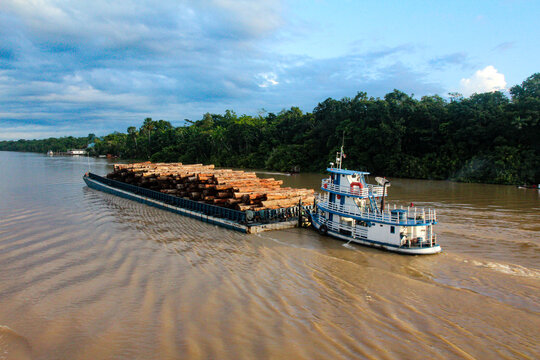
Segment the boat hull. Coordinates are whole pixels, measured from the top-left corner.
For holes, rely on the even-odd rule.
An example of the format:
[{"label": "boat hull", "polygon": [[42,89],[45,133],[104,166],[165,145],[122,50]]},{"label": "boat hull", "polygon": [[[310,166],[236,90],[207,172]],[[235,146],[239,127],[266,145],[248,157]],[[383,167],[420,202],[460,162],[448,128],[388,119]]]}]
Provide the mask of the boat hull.
[{"label": "boat hull", "polygon": [[[441,247],[438,245],[432,247],[412,248],[399,247],[391,244],[387,244],[380,242],[367,239],[363,239],[353,238],[349,236],[344,235],[328,229],[326,234],[333,237],[344,241],[356,243],[362,245],[380,249],[398,253],[402,254],[417,255],[426,255],[435,254],[441,252]],[[321,225],[310,213],[310,214],[311,222],[313,227],[318,231]]]}]

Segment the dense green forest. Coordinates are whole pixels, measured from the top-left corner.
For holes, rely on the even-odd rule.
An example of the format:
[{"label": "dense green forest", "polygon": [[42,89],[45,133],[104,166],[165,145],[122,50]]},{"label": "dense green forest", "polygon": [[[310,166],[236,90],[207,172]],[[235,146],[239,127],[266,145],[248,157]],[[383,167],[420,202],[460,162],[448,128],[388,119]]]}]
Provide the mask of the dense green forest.
[{"label": "dense green forest", "polygon": [[85,148],[89,143],[91,155],[110,154],[132,159],[149,159],[153,161],[215,164],[219,166],[258,168],[286,171],[296,168],[302,171],[323,171],[335,155],[344,140],[347,157],[345,164],[348,168],[366,170],[378,175],[428,179],[448,179],[462,181],[508,184],[527,183],[540,183],[540,73],[536,73],[510,89],[511,99],[500,92],[474,94],[468,98],[452,93],[448,101],[439,96],[424,96],[419,100],[397,90],[379,98],[368,97],[366,93],[358,93],[354,98],[328,99],[318,104],[312,113],[304,113],[298,108],[257,116],[239,115],[229,110],[222,114],[205,114],[202,119],[180,127],[174,127],[168,121],[146,118],[140,128],[129,127],[126,133],[116,132],[105,136],[71,137],[0,142],[0,150],[44,152],[48,150],[64,151],[70,148]]}]

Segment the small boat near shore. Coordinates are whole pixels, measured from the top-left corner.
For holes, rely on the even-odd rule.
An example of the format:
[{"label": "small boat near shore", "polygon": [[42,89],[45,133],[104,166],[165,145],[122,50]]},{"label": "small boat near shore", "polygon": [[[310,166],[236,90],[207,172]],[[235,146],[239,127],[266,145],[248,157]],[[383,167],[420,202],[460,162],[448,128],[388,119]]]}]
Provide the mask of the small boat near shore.
[{"label": "small boat near shore", "polygon": [[337,165],[331,164],[327,170],[330,174],[329,178],[323,179],[321,185],[322,193],[316,199],[316,204],[313,210],[307,210],[312,226],[324,235],[328,235],[345,241],[387,250],[399,253],[415,255],[426,254],[434,254],[440,252],[441,248],[432,227],[438,223],[435,209],[421,209],[416,207],[398,208],[385,207],[384,200],[387,195],[387,190],[390,185],[389,181],[383,178],[377,178],[377,185],[367,183],[365,178],[370,173],[361,171],[341,169],[343,148],[336,158]]},{"label": "small boat near shore", "polygon": [[540,184],[536,185],[538,184],[527,185],[526,184],[522,185],[518,185],[517,188],[522,189],[529,189],[540,190]]}]

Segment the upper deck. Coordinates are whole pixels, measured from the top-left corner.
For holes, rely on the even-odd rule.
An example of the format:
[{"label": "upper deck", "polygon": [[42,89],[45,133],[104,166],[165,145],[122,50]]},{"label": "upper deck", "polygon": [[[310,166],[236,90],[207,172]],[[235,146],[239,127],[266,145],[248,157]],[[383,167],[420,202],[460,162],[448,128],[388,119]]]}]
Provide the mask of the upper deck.
[{"label": "upper deck", "polygon": [[330,167],[332,168],[327,168],[326,170],[331,173],[346,175],[362,175],[362,176],[371,174],[369,172],[365,172],[352,170],[342,169],[336,168]]},{"label": "upper deck", "polygon": [[352,218],[361,221],[370,221],[392,225],[405,226],[432,225],[437,223],[437,215],[435,210],[430,208],[426,209],[413,207],[414,208],[398,209],[394,204],[393,209],[389,207],[383,211],[379,212],[373,212],[368,209],[363,209],[357,206],[345,205],[337,204],[329,201],[327,197],[320,195],[317,199],[317,205],[321,210],[335,214],[340,216]]},{"label": "upper deck", "polygon": [[370,184],[362,185],[362,187],[357,185],[353,185],[350,183],[347,185],[342,185],[336,184],[330,179],[322,179],[321,189],[324,191],[334,193],[336,194],[361,198],[366,198],[371,195],[377,197],[383,196],[387,196],[387,193],[383,186]]},{"label": "upper deck", "polygon": [[326,169],[330,173],[330,177],[322,180],[321,186],[321,190],[343,196],[359,198],[376,197],[387,196],[385,186],[371,184],[367,184],[365,177],[369,172],[350,170],[331,167]]}]

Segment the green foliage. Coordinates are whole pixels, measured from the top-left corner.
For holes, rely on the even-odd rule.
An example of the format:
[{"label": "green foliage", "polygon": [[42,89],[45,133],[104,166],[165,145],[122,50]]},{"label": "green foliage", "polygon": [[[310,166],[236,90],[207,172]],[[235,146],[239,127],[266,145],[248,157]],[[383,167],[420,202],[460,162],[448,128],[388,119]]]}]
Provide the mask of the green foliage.
[{"label": "green foliage", "polygon": [[305,147],[302,145],[281,145],[274,149],[270,154],[265,163],[265,168],[285,172],[299,171],[303,168],[309,168],[309,164],[305,161],[310,158],[310,149]]},{"label": "green foliage", "polygon": [[91,143],[90,139],[93,134],[89,134],[89,136],[76,138],[71,136],[58,138],[51,138],[39,140],[26,140],[22,139],[14,141],[0,141],[0,151],[36,152],[45,153],[50,150],[54,152],[65,152],[70,149],[84,149]]},{"label": "green foliage", "polygon": [[168,121],[146,118],[140,128],[130,126],[125,133],[113,133],[100,138],[92,134],[82,138],[67,137],[55,139],[6,141],[0,142],[0,150],[45,152],[49,150],[64,151],[70,148],[85,148],[87,144],[93,144],[89,149],[92,155],[110,154],[132,159],[147,159],[158,162],[212,163],[218,166],[261,168],[282,171],[323,171],[334,158],[344,140],[347,157],[344,164],[349,168],[366,170],[379,175],[510,184],[540,182],[540,75],[535,74],[510,89],[511,100],[500,92],[475,94],[468,98],[456,93],[450,94],[450,102],[438,96],[426,96],[418,100],[396,89],[382,99],[370,97],[365,93],[358,93],[354,98],[328,99],[318,104],[312,113],[303,113],[297,106],[280,112],[256,116],[238,115],[229,109],[223,114],[204,114],[201,120],[188,122],[187,126],[173,127]]}]

